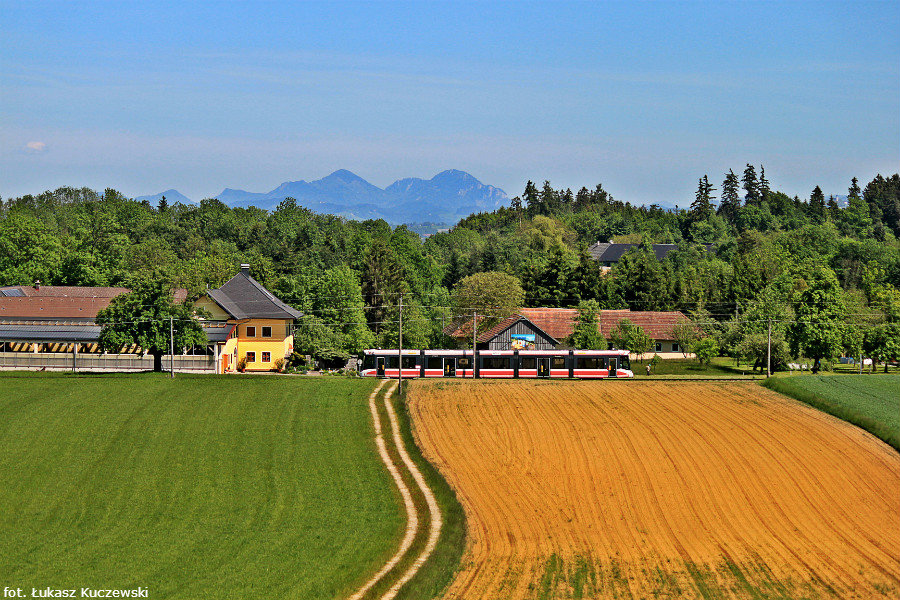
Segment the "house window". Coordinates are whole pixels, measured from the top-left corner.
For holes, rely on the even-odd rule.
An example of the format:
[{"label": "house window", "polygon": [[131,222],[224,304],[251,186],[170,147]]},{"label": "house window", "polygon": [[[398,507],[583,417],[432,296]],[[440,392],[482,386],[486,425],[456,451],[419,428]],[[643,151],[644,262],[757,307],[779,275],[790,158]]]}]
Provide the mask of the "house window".
[{"label": "house window", "polygon": [[256,327],[254,326],[247,326],[246,329],[246,337],[256,337]]},{"label": "house window", "polygon": [[680,351],[680,348],[678,343],[674,343],[673,341],[672,346],[672,350],[673,352],[677,352]]},{"label": "house window", "polygon": [[270,326],[263,326],[261,329],[262,337],[267,338],[271,338],[272,336],[272,327]]},{"label": "house window", "polygon": [[248,363],[256,362],[256,353],[254,352],[247,352],[246,355],[246,359]]},{"label": "house window", "polygon": [[271,362],[271,353],[269,352],[262,352],[262,361],[263,363],[267,363]]},{"label": "house window", "polygon": [[655,345],[655,351],[657,352],[661,352],[662,350],[662,343],[660,342],[656,342]]}]

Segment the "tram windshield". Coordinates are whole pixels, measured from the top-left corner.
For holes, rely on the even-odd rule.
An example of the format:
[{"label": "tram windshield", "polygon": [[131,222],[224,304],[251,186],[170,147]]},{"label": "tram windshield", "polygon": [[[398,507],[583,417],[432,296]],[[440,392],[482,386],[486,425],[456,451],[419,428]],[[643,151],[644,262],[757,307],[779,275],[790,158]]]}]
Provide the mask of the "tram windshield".
[{"label": "tram windshield", "polygon": [[629,355],[625,355],[620,357],[620,367],[625,370],[631,370]]}]

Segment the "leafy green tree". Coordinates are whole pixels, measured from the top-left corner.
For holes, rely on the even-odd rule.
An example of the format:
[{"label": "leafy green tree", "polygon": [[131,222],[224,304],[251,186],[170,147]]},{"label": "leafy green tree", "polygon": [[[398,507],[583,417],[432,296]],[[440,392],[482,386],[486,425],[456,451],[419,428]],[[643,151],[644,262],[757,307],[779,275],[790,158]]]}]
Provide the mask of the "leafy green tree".
[{"label": "leafy green tree", "polygon": [[643,328],[633,323],[628,319],[622,319],[616,325],[610,333],[609,338],[615,348],[628,350],[632,353],[641,357],[651,349],[652,341]]},{"label": "leafy green tree", "polygon": [[577,316],[574,320],[574,327],[569,342],[574,348],[583,349],[606,349],[607,346],[606,341],[599,331],[598,320],[600,312],[600,306],[596,300],[586,300],[579,303]]},{"label": "leafy green tree", "polygon": [[867,355],[873,358],[873,373],[875,369],[875,362],[884,362],[884,372],[888,373],[888,361],[900,361],[900,324],[896,323],[885,323],[872,328],[868,331],[863,344],[865,352]]},{"label": "leafy green tree", "polygon": [[633,310],[669,310],[669,279],[667,271],[656,257],[651,247],[647,244],[642,244],[639,248],[628,251],[612,269],[608,276],[613,278],[624,299]]},{"label": "leafy green tree", "polygon": [[686,359],[688,354],[693,352],[693,348],[698,339],[698,327],[691,322],[677,323],[673,328],[673,335]]},{"label": "leafy green tree", "polygon": [[[487,322],[495,322],[514,313],[524,303],[525,293],[517,277],[501,272],[486,272],[471,275],[463,279],[452,289],[451,301],[456,315],[470,315],[475,312],[486,316]],[[483,323],[479,319],[479,326]]]},{"label": "leafy green tree", "polygon": [[844,337],[844,327],[842,323],[844,312],[843,294],[834,272],[826,267],[816,268],[804,279],[798,281],[800,289],[794,294],[793,303],[796,320],[788,330],[791,349],[795,355],[804,354],[814,359],[813,372],[818,372],[822,358],[832,357],[842,348]]},{"label": "leafy green tree", "polygon": [[332,327],[339,335],[338,348],[350,354],[356,354],[373,345],[374,337],[367,326],[361,287],[355,272],[344,264],[325,271],[320,279],[315,300],[313,305],[324,324]]},{"label": "leafy green tree", "polygon": [[101,348],[110,352],[117,352],[127,345],[136,345],[154,357],[154,371],[162,371],[162,356],[170,351],[170,317],[174,332],[173,341],[176,352],[190,346],[207,344],[207,337],[196,317],[193,305],[189,302],[174,303],[172,287],[160,275],[138,280],[129,292],[118,296],[104,309],[97,314],[96,323],[101,326],[99,340]]},{"label": "leafy green tree", "polygon": [[710,364],[711,360],[719,354],[719,347],[717,341],[711,337],[703,337],[696,341],[693,346],[693,352],[701,365],[705,364]]}]

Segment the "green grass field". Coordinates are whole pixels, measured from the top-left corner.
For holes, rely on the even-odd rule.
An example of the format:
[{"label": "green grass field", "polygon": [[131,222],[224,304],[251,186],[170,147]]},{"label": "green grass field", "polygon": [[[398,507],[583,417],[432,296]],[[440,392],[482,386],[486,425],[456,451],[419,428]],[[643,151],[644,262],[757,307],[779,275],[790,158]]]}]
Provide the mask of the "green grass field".
[{"label": "green grass field", "polygon": [[404,518],[398,495],[375,450],[367,398],[375,382],[367,380],[257,376],[180,376],[173,380],[155,374],[76,376],[2,373],[0,383],[0,584],[24,588],[100,587],[107,588],[148,587],[150,598],[337,598],[351,592],[393,553],[404,528]]},{"label": "green grass field", "polygon": [[[713,359],[711,364],[700,365],[697,359],[688,359],[678,358],[661,360],[651,371],[649,379],[682,378],[740,378],[745,377],[749,378],[765,376],[765,372],[761,373],[753,371],[752,367],[745,364],[738,366],[733,359],[726,357],[718,357]],[[631,360],[631,367],[636,379],[648,379],[646,372],[646,367],[653,355],[651,354],[645,355],[643,361]]]},{"label": "green grass field", "polygon": [[900,376],[889,374],[853,375],[783,375],[770,378],[764,383],[766,387],[804,402],[863,428],[900,451]]}]

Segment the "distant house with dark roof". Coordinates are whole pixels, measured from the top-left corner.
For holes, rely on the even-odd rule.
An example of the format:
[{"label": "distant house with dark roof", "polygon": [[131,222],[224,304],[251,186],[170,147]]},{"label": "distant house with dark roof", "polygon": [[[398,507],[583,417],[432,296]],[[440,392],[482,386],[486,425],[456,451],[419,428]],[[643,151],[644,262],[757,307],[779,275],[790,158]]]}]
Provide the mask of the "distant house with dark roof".
[{"label": "distant house with dark roof", "polygon": [[219,288],[209,290],[206,296],[197,301],[196,306],[207,310],[212,316],[211,321],[227,324],[227,333],[217,342],[218,372],[235,371],[243,361],[245,370],[266,371],[275,369],[275,362],[290,355],[293,350],[293,323],[295,319],[302,317],[302,313],[284,303],[249,275],[249,265],[243,263],[239,273]]},{"label": "distant house with dark roof", "polygon": [[[577,309],[555,308],[521,308],[514,314],[489,327],[481,318],[476,333],[478,349],[491,350],[504,350],[515,349],[529,343],[528,349],[556,349],[567,348],[566,341],[573,332],[578,315]],[[689,322],[688,318],[680,311],[634,311],[626,310],[602,310],[598,318],[598,331],[608,339],[610,334],[621,321],[626,319],[643,328],[653,342],[649,353],[657,353],[662,358],[679,358],[684,356],[673,333],[676,324]],[[470,316],[454,322],[444,330],[445,334],[455,339],[460,346],[470,347],[473,333],[472,320]]]},{"label": "distant house with dark roof", "polygon": [[[619,261],[625,253],[634,248],[639,246],[639,244],[629,243],[607,243],[598,241],[587,248],[587,252],[590,257],[598,261],[601,267],[611,267]],[[678,248],[678,244],[653,244],[652,249],[657,259],[661,261],[672,251]],[[706,251],[712,251],[712,244],[705,244]]]}]

